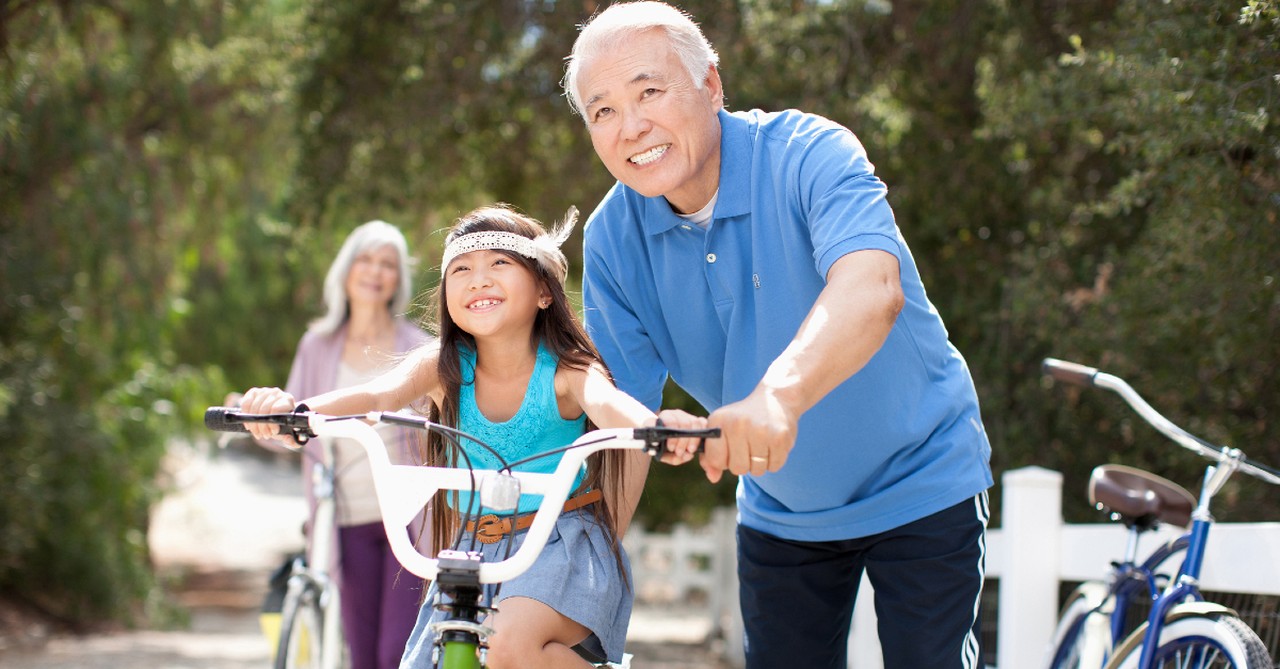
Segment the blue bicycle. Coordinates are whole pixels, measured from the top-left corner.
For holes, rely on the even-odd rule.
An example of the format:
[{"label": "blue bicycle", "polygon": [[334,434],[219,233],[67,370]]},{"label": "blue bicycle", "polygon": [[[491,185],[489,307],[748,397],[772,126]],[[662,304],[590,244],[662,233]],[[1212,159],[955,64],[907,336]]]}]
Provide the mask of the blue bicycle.
[{"label": "blue bicycle", "polygon": [[[1049,358],[1043,362],[1043,371],[1055,380],[1113,391],[1121,396],[1145,421],[1176,443],[1210,460],[1198,500],[1178,485],[1148,472],[1118,465],[1104,465],[1095,469],[1089,483],[1090,502],[1127,526],[1129,537],[1123,560],[1114,563],[1109,579],[1084,583],[1065,601],[1046,665],[1052,669],[1210,669],[1214,668],[1273,669],[1272,660],[1259,636],[1231,609],[1205,600],[1198,585],[1213,520],[1209,504],[1236,470],[1280,486],[1280,471],[1249,461],[1239,449],[1214,445],[1192,435],[1162,416],[1122,379],[1093,368]],[[1138,538],[1161,524],[1190,528],[1185,534],[1156,548],[1151,554],[1139,560]],[[1132,605],[1141,601],[1151,604],[1148,618],[1126,636]],[[1161,572],[1177,566],[1174,575]]]}]

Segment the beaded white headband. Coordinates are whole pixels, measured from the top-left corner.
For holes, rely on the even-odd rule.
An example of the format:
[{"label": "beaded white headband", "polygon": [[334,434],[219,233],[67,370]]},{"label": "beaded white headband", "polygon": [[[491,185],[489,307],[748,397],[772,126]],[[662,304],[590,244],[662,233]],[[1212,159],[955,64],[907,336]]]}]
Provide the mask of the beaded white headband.
[{"label": "beaded white headband", "polygon": [[578,212],[577,207],[571,206],[566,214],[565,220],[556,228],[532,239],[518,234],[504,231],[481,231],[462,235],[449,241],[446,246],[441,264],[441,273],[445,272],[452,260],[461,255],[480,250],[500,250],[512,252],[536,261],[560,281],[564,282],[567,269],[567,260],[560,248],[569,236],[577,220]]}]

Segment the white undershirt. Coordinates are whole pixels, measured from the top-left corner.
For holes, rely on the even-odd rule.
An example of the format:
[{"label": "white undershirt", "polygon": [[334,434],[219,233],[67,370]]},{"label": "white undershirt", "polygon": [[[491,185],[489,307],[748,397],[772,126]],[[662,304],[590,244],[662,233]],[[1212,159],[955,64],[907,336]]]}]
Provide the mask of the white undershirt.
[{"label": "white undershirt", "polygon": [[704,228],[708,225],[711,220],[718,197],[718,188],[708,203],[702,208],[696,212],[689,214],[683,214],[676,212],[679,217],[685,220]]},{"label": "white undershirt", "polygon": [[[372,468],[365,449],[359,442],[345,438],[334,438],[335,471],[338,481],[337,489],[338,501],[336,507],[338,524],[345,527],[381,521],[381,514],[375,492]],[[335,386],[341,388],[357,385],[378,376],[380,369],[358,370],[340,361]],[[391,433],[383,432],[384,438],[391,438]]]}]

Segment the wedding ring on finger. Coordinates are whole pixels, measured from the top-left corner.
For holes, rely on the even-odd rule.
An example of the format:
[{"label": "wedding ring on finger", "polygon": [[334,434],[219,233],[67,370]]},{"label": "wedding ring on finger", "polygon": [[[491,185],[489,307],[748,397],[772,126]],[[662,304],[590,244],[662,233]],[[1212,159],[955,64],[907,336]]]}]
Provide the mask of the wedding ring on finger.
[{"label": "wedding ring on finger", "polygon": [[768,457],[755,456],[750,456],[750,460],[755,463],[768,463]]}]

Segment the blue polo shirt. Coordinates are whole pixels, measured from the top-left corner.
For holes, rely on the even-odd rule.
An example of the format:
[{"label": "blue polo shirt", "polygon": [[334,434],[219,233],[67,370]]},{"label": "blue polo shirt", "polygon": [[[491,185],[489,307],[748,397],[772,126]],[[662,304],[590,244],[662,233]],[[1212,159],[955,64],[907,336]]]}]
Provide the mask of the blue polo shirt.
[{"label": "blue polo shirt", "polygon": [[794,449],[781,471],[740,478],[737,495],[740,523],[785,539],[823,541],[863,537],[901,526],[961,502],[990,487],[989,447],[970,373],[926,295],[916,267],[885,197],[886,191],[854,133],[827,119],[794,111],[768,112],[719,112],[722,131],[719,195],[706,229],[678,218],[663,197],[647,198],[618,182],[589,218],[584,231],[584,302],[586,327],[622,389],[656,409],[668,375],[709,411],[745,398],[795,335],[823,287],[831,264],[847,253],[870,248],[891,253],[898,259],[905,305],[884,345],[864,367],[802,416]]}]

